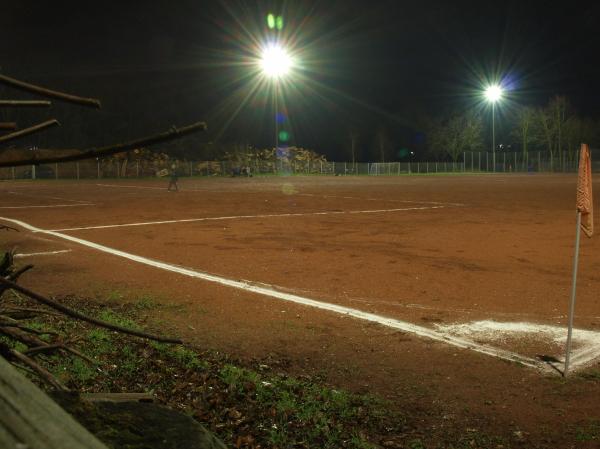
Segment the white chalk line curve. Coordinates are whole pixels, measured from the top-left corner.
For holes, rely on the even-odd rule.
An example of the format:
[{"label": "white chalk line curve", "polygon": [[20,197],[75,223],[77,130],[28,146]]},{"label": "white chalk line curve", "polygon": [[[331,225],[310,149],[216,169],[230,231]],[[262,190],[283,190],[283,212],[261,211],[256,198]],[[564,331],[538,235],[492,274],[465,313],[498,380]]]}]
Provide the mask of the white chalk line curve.
[{"label": "white chalk line curve", "polygon": [[399,320],[374,314],[343,306],[315,300],[288,293],[281,292],[273,288],[262,287],[243,281],[238,281],[158,261],[129,253],[92,242],[54,231],[41,229],[19,220],[1,217],[0,220],[8,221],[30,231],[42,233],[66,240],[110,254],[153,267],[226,286],[315,308],[375,323],[436,341],[446,343],[456,347],[469,350],[513,362],[544,371],[553,371],[544,363],[532,358],[501,349],[476,343],[467,339],[443,334],[434,330]]},{"label": "white chalk line curve", "polygon": [[210,221],[232,220],[241,219],[257,219],[266,218],[291,217],[329,215],[360,214],[383,213],[406,211],[436,209],[444,208],[446,206],[425,206],[421,207],[416,207],[387,209],[367,210],[345,211],[324,211],[318,212],[296,213],[269,214],[247,215],[226,216],[216,217],[207,217],[187,219],[167,220],[147,222],[130,223],[109,225],[104,225],[55,229],[49,230],[53,232],[60,232],[84,230],[139,226],[166,224],[183,223]]}]

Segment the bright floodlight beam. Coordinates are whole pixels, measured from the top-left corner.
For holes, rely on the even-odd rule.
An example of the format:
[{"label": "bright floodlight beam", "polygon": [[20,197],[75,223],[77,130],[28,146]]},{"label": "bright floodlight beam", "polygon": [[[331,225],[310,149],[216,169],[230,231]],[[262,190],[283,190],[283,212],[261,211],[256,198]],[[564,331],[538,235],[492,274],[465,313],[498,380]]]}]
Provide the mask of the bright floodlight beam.
[{"label": "bright floodlight beam", "polygon": [[492,145],[493,167],[493,172],[497,171],[496,170],[496,156],[495,152],[496,148],[495,137],[495,105],[502,97],[503,92],[502,88],[498,85],[491,85],[486,88],[484,93],[486,98],[492,105]]},{"label": "bright floodlight beam", "polygon": [[485,91],[485,96],[488,101],[492,103],[494,103],[500,100],[502,96],[503,92],[501,87],[497,85],[490,85]]},{"label": "bright floodlight beam", "polygon": [[273,44],[265,48],[262,52],[260,61],[260,65],[264,74],[268,77],[276,79],[283,77],[289,73],[293,65],[292,59],[284,48],[279,45]]}]

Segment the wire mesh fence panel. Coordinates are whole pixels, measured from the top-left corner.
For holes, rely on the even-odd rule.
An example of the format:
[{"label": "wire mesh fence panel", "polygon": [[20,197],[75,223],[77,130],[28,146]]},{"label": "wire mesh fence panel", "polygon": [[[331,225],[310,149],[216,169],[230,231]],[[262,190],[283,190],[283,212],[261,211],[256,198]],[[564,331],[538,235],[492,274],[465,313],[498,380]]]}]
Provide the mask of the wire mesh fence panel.
[{"label": "wire mesh fence panel", "polygon": [[[563,152],[559,154],[539,151],[531,152],[499,152],[495,154],[490,152],[464,152],[458,161],[414,161],[368,162],[328,161],[322,159],[308,160],[290,160],[283,158],[275,160],[254,160],[243,162],[227,161],[149,160],[137,159],[129,160],[113,158],[103,159],[91,159],[72,162],[0,168],[0,179],[5,180],[36,179],[93,179],[146,178],[156,177],[171,170],[173,166],[180,177],[244,176],[257,175],[326,175],[347,176],[351,175],[376,176],[391,176],[444,173],[524,173],[543,172],[572,173],[578,170],[578,152]],[[592,160],[593,171],[600,169],[600,160]]]}]

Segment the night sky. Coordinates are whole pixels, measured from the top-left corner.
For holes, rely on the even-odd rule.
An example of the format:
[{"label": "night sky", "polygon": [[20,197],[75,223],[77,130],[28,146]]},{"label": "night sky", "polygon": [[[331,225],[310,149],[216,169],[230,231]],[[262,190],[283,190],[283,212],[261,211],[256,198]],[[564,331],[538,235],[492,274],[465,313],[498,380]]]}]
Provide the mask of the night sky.
[{"label": "night sky", "polygon": [[[23,0],[3,3],[0,16],[1,70],[4,74],[85,96],[96,96],[104,102],[102,112],[61,105],[49,111],[21,112],[15,117],[4,111],[2,119],[16,119],[28,125],[56,115],[65,125],[38,138],[39,145],[78,146],[108,143],[205,119],[210,129],[205,141],[249,143],[260,146],[273,145],[273,85],[260,80],[253,62],[257,44],[276,38],[266,25],[265,15],[270,12],[283,15],[285,26],[278,39],[288,42],[299,63],[293,75],[281,83],[281,109],[285,111],[293,144],[313,148],[332,158],[340,158],[350,129],[356,129],[363,137],[362,145],[371,144],[376,128],[384,126],[397,145],[409,145],[424,116],[469,109],[479,98],[479,90],[486,82],[498,80],[507,88],[511,103],[542,106],[555,94],[566,95],[580,114],[600,117],[600,4],[593,2],[478,1],[312,1],[278,2],[205,1],[168,1],[38,2]],[[28,98],[26,94],[0,87],[0,95],[5,98]]]}]

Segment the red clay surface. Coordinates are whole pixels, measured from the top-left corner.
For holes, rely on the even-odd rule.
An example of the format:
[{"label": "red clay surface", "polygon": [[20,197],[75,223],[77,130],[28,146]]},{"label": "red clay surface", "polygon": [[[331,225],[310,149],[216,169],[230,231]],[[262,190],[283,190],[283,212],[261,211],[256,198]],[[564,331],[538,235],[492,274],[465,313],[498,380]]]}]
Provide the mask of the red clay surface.
[{"label": "red clay surface", "polygon": [[[0,182],[0,216],[20,220],[45,230],[171,220],[238,216],[228,219],[69,231],[63,233],[145,257],[233,279],[269,284],[299,295],[411,322],[426,327],[484,319],[565,325],[570,289],[575,223],[575,177],[571,175],[492,175],[480,176],[348,177],[312,177],[180,180],[180,193],[167,192],[162,181]],[[263,358],[271,354],[288,360],[290,372],[321,372],[334,384],[360,391],[376,392],[393,399],[401,407],[423,409],[432,425],[468,427],[526,440],[540,447],[593,447],[597,441],[577,441],[577,429],[588,429],[598,417],[600,383],[577,375],[568,381],[486,356],[353,319],[214,284],[149,267],[47,235],[22,231],[0,231],[0,246],[18,246],[21,253],[71,249],[68,253],[26,259],[36,265],[35,274],[23,278],[22,284],[52,295],[78,294],[94,296],[114,290],[128,296],[148,294],[171,306],[161,312],[163,325],[200,346],[224,350],[243,358]],[[599,331],[600,240],[582,238],[576,326]],[[26,208],[22,206],[67,205],[72,207]],[[271,214],[299,214],[290,216],[248,217]]]}]

